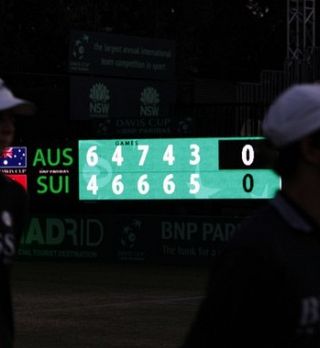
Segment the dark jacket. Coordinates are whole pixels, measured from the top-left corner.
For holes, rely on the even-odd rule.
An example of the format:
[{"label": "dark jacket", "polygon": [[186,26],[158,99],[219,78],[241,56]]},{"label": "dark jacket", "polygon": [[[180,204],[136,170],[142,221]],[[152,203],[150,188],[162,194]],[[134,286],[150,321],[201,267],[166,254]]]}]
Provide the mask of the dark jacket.
[{"label": "dark jacket", "polygon": [[28,214],[28,197],[22,186],[0,174],[0,348],[11,348],[13,343],[14,331],[14,324],[12,306],[10,277],[12,265],[16,254],[20,237],[27,220]]},{"label": "dark jacket", "polygon": [[200,348],[204,347],[225,348],[246,347],[265,348],[278,347],[311,348],[320,347],[320,230],[305,214],[282,194],[278,193],[274,200],[244,221],[226,248],[214,263],[208,285],[207,294],[187,335],[183,348]]}]

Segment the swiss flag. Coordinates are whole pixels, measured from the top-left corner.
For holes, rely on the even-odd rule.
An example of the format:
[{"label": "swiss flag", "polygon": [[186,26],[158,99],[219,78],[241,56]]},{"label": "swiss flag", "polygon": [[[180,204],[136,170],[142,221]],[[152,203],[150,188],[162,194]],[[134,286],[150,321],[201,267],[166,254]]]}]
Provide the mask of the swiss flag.
[{"label": "swiss flag", "polygon": [[25,174],[5,174],[6,176],[12,180],[16,181],[18,183],[23,186],[26,191],[27,191],[27,175]]}]

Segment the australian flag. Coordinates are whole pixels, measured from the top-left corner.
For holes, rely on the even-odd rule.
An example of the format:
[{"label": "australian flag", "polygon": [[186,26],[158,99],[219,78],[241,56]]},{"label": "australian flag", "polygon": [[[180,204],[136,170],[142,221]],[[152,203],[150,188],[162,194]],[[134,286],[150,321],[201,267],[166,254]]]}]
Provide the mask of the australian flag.
[{"label": "australian flag", "polygon": [[15,147],[9,147],[5,148],[0,156],[0,169],[11,168],[26,168],[27,166],[27,148],[25,147],[19,147],[13,146]]}]

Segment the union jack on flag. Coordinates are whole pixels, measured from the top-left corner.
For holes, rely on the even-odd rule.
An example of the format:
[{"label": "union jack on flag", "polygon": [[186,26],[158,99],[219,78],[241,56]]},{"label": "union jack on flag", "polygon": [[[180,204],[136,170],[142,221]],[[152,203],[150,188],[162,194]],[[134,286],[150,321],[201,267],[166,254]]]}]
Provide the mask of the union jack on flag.
[{"label": "union jack on flag", "polygon": [[19,147],[13,146],[15,147],[8,147],[4,149],[0,156],[0,169],[11,168],[26,168],[27,166],[27,148],[25,147]]}]

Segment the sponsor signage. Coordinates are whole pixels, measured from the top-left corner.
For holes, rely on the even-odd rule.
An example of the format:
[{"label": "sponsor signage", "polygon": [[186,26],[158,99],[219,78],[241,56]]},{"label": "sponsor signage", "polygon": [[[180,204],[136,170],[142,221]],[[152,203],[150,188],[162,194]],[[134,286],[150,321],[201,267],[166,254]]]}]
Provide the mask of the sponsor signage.
[{"label": "sponsor signage", "polygon": [[33,216],[30,220],[29,224],[21,239],[18,254],[22,258],[54,258],[59,259],[63,258],[72,259],[95,259],[111,257],[111,249],[110,236],[107,229],[107,223],[104,216],[95,217],[87,216],[60,216]]},{"label": "sponsor signage", "polygon": [[168,116],[175,100],[175,87],[173,83],[138,80],[128,80],[105,78],[74,77],[70,79],[70,115],[71,119],[78,120],[102,119],[111,121],[113,126],[121,128],[128,125],[128,119],[132,119],[137,120],[134,128],[151,128],[167,126],[162,119],[167,118],[169,123]]},{"label": "sponsor signage", "polygon": [[169,40],[153,39],[121,35],[117,35],[99,32],[72,31],[70,35],[69,54],[69,71],[77,73],[98,74],[96,75],[163,80],[170,80],[174,78],[175,70],[175,46],[174,41]]},{"label": "sponsor signage", "polygon": [[206,263],[220,252],[225,246],[232,236],[242,218],[228,217],[223,218],[203,216],[204,217],[194,216],[157,216],[123,216],[117,219],[117,223],[118,229],[113,240],[113,259],[116,261],[122,261],[174,263]]},{"label": "sponsor signage", "polygon": [[22,237],[18,253],[19,257],[25,259],[72,259],[76,260],[87,259],[95,259],[108,260],[116,262],[136,262],[141,263],[145,262],[178,263],[207,263],[221,251],[229,241],[241,221],[241,217],[182,216],[136,215],[107,215],[103,214],[86,216],[73,215],[57,216],[32,216],[29,225]]}]

